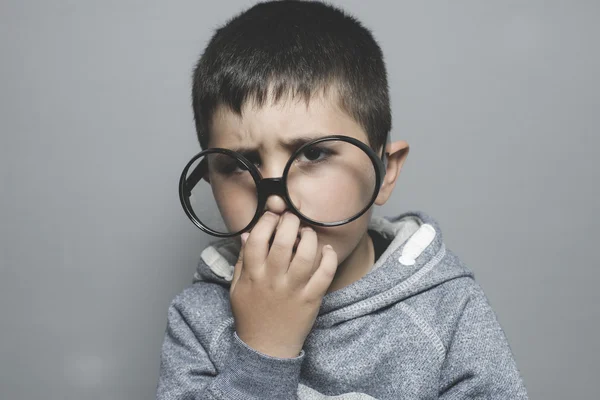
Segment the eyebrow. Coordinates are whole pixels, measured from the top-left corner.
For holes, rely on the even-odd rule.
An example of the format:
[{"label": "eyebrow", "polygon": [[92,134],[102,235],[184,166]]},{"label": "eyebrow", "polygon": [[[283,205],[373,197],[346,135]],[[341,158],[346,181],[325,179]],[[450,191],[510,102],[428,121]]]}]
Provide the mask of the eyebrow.
[{"label": "eyebrow", "polygon": [[[288,140],[279,141],[279,144],[284,148],[291,152],[296,150],[305,144],[309,142],[322,137],[329,136],[329,134],[317,133],[313,133],[315,134],[306,135]],[[232,148],[229,149],[239,153],[245,156],[247,155],[256,154],[258,148],[250,146],[240,146]]]}]

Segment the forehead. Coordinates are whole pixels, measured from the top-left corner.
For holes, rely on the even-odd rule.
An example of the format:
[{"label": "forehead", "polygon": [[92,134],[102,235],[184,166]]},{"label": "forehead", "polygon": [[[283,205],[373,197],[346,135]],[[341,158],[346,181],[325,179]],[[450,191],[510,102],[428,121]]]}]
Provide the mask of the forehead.
[{"label": "forehead", "polygon": [[274,149],[299,138],[313,138],[336,134],[353,137],[368,144],[367,135],[358,123],[338,106],[337,96],[331,94],[314,95],[309,101],[295,98],[285,98],[277,102],[267,101],[264,105],[260,106],[253,101],[246,102],[242,108],[241,115],[224,106],[219,107],[213,115],[210,132],[209,147],[217,147],[234,149],[242,147],[247,149],[268,150]]}]

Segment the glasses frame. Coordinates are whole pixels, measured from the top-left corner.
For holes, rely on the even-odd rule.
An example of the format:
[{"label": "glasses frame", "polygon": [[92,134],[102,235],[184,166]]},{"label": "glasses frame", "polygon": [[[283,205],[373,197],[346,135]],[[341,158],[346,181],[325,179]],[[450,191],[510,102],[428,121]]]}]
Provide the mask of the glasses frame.
[{"label": "glasses frame", "polygon": [[[201,230],[210,235],[223,238],[237,236],[249,230],[254,226],[265,211],[266,202],[269,196],[274,195],[280,196],[285,202],[289,210],[306,224],[322,227],[331,227],[343,225],[358,219],[370,208],[378,196],[387,169],[387,160],[386,145],[382,150],[381,156],[377,155],[373,149],[363,142],[352,137],[341,135],[331,135],[318,138],[304,144],[295,151],[287,162],[281,177],[273,178],[263,178],[257,167],[241,154],[225,148],[210,148],[202,151],[192,158],[183,169],[179,182],[179,195],[181,204],[188,218]],[[334,140],[347,142],[358,147],[366,153],[373,164],[376,176],[376,183],[374,192],[368,204],[358,213],[353,217],[334,222],[321,222],[315,221],[305,216],[294,206],[289,194],[287,184],[287,176],[294,160],[306,148],[322,142]],[[247,168],[255,182],[256,186],[258,203],[254,217],[247,226],[238,232],[226,233],[216,231],[204,225],[193,211],[189,199],[191,191],[207,172],[208,166],[204,158],[188,177],[188,171],[195,161],[202,157],[214,153],[225,154],[236,158]]]}]

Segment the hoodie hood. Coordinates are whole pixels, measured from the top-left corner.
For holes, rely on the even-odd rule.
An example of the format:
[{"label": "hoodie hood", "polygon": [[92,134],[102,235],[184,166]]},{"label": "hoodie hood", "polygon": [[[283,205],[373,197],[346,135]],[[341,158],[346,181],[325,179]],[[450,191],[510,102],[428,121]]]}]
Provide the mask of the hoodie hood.
[{"label": "hoodie hood", "polygon": [[231,276],[239,251],[238,239],[219,240],[204,249],[195,277],[196,283],[177,296],[169,309],[169,319],[161,360],[161,373],[156,398],[163,399],[202,397],[237,399],[263,398],[284,399],[293,398],[303,400],[348,399],[460,399],[472,397],[527,400],[527,395],[504,334],[483,292],[468,269],[444,245],[439,225],[423,212],[408,212],[393,218],[372,218],[368,227],[391,242],[367,274],[351,284],[324,296],[316,319],[297,358],[280,358],[266,355],[249,346],[238,337],[229,297]]},{"label": "hoodie hood", "polygon": [[[404,213],[395,217],[372,217],[368,228],[377,232],[391,242],[384,252],[365,276],[349,285],[324,296],[315,327],[328,327],[346,320],[369,314],[451,280],[462,277],[472,277],[472,274],[457,257],[448,250],[443,242],[441,229],[435,220],[423,212],[414,211]],[[200,281],[217,283],[226,287],[230,286],[240,247],[239,238],[226,238],[212,243],[203,250],[194,278],[194,283]]]}]

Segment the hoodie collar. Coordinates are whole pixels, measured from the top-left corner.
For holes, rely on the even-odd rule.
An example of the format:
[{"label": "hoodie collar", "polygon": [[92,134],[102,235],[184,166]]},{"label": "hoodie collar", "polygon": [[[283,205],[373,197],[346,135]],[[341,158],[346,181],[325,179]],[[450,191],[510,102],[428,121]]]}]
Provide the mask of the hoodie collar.
[{"label": "hoodie collar", "polygon": [[[351,284],[324,296],[316,326],[333,324],[345,319],[369,313],[439,284],[447,280],[472,275],[455,257],[448,258],[448,251],[443,243],[441,230],[436,221],[424,212],[410,211],[395,217],[372,217],[368,228],[376,231],[391,242],[369,273]],[[226,238],[212,243],[203,250],[194,278],[194,283],[201,281],[218,283],[229,288],[240,247],[239,238]]]},{"label": "hoodie collar", "polygon": [[[209,281],[223,284],[229,286],[233,276],[234,266],[237,260],[240,248],[240,242],[238,238],[227,238],[225,239],[220,239],[209,244],[201,253],[201,259],[194,275],[194,283],[201,281]],[[416,214],[413,215],[405,214],[392,221],[388,218],[373,216],[368,225],[368,229],[376,231],[386,239],[392,242],[388,248],[388,250],[402,243],[411,236],[419,229],[423,222]],[[373,266],[372,271],[381,265],[388,254],[387,249]]]}]

